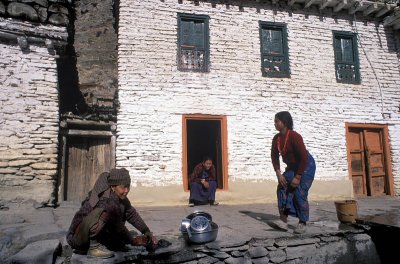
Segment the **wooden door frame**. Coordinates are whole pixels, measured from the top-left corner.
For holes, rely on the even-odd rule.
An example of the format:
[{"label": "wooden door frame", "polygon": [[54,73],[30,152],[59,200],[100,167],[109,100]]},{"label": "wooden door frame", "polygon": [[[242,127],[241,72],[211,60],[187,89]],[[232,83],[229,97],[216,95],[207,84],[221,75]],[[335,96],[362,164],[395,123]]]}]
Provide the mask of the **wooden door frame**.
[{"label": "wooden door frame", "polygon": [[227,134],[227,121],[226,116],[218,115],[188,114],[184,114],[186,115],[182,115],[182,171],[183,183],[184,191],[189,191],[187,185],[188,187],[188,168],[187,163],[188,159],[187,146],[187,120],[219,120],[221,123],[221,159],[222,171],[223,189],[216,189],[219,190],[228,190],[228,156],[227,139],[228,141]]},{"label": "wooden door frame", "polygon": [[[75,137],[102,138],[110,138],[110,155],[111,167],[115,167],[116,161],[115,148],[116,150],[116,127],[114,123],[101,123],[93,121],[75,120],[67,120],[65,121],[61,121],[60,126],[60,135],[61,157],[59,157],[59,172],[57,181],[58,181],[56,188],[58,202],[66,201],[65,198],[65,185],[68,183],[65,183],[65,175],[68,168],[66,163],[67,159],[68,138]],[[96,130],[91,130],[88,128],[92,128],[96,126]],[[72,126],[75,128],[70,128]]]},{"label": "wooden door frame", "polygon": [[388,195],[394,196],[394,183],[392,171],[392,167],[390,151],[389,136],[388,130],[388,126],[384,124],[369,124],[351,123],[345,122],[346,134],[346,145],[348,165],[348,176],[351,181],[351,156],[350,149],[347,144],[349,140],[349,131],[351,128],[370,129],[378,129],[382,130],[383,134],[383,150],[385,157],[385,170],[387,173],[387,178],[385,179],[387,186]]}]

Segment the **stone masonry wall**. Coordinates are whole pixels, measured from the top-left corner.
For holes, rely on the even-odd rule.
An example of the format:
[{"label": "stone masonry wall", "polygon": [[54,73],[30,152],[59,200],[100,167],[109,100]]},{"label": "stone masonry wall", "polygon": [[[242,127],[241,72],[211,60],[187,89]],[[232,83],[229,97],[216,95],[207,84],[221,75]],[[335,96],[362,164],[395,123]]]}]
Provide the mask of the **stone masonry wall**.
[{"label": "stone masonry wall", "polygon": [[0,96],[0,200],[12,200],[17,201],[33,199],[40,203],[51,203],[54,196],[55,181],[57,172],[58,135],[58,123],[59,119],[57,77],[56,58],[48,52],[47,48],[30,45],[29,52],[22,52],[18,45],[8,45],[0,43],[0,81],[2,89]]},{"label": "stone masonry wall", "polygon": [[74,22],[74,48],[77,54],[76,63],[77,70],[79,74],[79,88],[83,95],[86,103],[90,106],[101,106],[112,107],[114,96],[116,92],[118,80],[117,63],[117,43],[116,22],[113,16],[113,0],[105,0],[101,1],[91,0],[79,0],[74,2],[74,6],[76,14],[76,19]]},{"label": "stone masonry wall", "polygon": [[[231,182],[240,179],[251,181],[276,178],[270,160],[270,147],[275,131],[273,121],[276,111],[288,110],[293,114],[295,130],[301,133],[308,149],[316,159],[317,165],[316,180],[343,180],[348,178],[348,170],[345,133],[345,122],[362,123],[389,124],[389,129],[394,180],[397,193],[400,193],[400,142],[398,134],[400,127],[399,59],[393,31],[380,23],[360,17],[356,21],[345,13],[332,15],[329,10],[320,12],[316,8],[308,10],[301,9],[291,10],[253,1],[240,1],[242,5],[230,0],[228,4],[171,0],[162,1],[152,0],[120,0],[119,48],[119,96],[121,105],[118,118],[117,166],[130,169],[134,184],[159,186],[182,183],[182,114],[197,114],[226,115],[228,125],[228,173]],[[181,72],[177,70],[177,12],[210,16],[210,73]],[[259,20],[287,23],[291,78],[262,78],[260,55]],[[332,30],[356,32],[359,38],[358,48],[360,61],[361,85],[336,83]]]}]

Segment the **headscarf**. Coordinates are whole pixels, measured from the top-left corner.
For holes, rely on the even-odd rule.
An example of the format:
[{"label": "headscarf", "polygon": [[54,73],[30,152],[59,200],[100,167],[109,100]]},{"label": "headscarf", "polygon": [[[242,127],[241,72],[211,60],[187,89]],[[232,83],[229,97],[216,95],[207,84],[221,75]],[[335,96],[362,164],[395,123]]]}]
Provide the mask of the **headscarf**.
[{"label": "headscarf", "polygon": [[111,186],[120,185],[126,185],[130,186],[131,180],[129,175],[129,171],[124,168],[119,169],[111,169],[110,172],[104,172],[100,175],[95,183],[93,188],[90,192],[89,198],[89,202],[92,208],[96,206],[99,200],[100,196],[109,197],[111,188]]}]

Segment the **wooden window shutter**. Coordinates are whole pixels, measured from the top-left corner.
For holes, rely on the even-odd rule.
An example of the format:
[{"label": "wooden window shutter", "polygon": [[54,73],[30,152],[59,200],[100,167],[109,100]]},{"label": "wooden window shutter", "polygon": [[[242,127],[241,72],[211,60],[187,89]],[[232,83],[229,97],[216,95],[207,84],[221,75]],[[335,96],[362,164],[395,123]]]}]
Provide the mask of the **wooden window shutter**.
[{"label": "wooden window shutter", "polygon": [[286,25],[279,23],[264,22],[260,21],[261,54],[262,66],[262,70],[263,76],[272,77],[290,77],[289,66],[288,51],[286,31]]},{"label": "wooden window shutter", "polygon": [[283,41],[282,35],[282,31],[280,30],[268,30],[268,32],[270,36],[269,49],[269,54],[283,55],[283,46],[282,39]]},{"label": "wooden window shutter", "polygon": [[209,51],[208,20],[208,16],[185,14],[178,14],[178,69],[182,71],[200,71],[204,72],[208,71]]},{"label": "wooden window shutter", "polygon": [[196,23],[194,23],[194,34],[193,38],[194,44],[198,50],[204,50],[205,48],[205,36],[204,38],[205,33],[204,26],[204,22]]},{"label": "wooden window shutter", "polygon": [[193,29],[193,21],[187,21],[183,20],[181,21],[180,30],[181,39],[180,44],[182,46],[194,46]]},{"label": "wooden window shutter", "polygon": [[341,39],[342,51],[343,54],[342,59],[344,62],[353,63],[354,63],[353,52],[353,50],[352,39],[348,39],[345,38]]},{"label": "wooden window shutter", "polygon": [[335,32],[334,30],[333,34],[335,59],[336,77],[337,81],[343,83],[349,83],[358,84],[360,83],[359,66],[357,46],[356,35],[352,33],[348,32]]},{"label": "wooden window shutter", "polygon": [[335,36],[334,41],[335,58],[337,62],[341,62],[343,61],[342,56],[342,50],[341,39],[336,37]]}]

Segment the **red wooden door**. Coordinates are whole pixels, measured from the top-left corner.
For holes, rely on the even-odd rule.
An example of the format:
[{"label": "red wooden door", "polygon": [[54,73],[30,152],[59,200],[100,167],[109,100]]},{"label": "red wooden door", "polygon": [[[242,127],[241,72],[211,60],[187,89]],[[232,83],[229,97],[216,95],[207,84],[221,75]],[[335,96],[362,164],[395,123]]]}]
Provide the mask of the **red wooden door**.
[{"label": "red wooden door", "polygon": [[368,180],[368,190],[372,196],[383,195],[385,194],[386,185],[386,181],[385,177],[386,175],[385,164],[385,160],[382,135],[382,131],[378,131],[370,129],[363,130],[364,144],[366,167],[366,173]]},{"label": "red wooden door", "polygon": [[365,168],[364,144],[362,134],[362,130],[350,130],[348,134],[348,146],[350,154],[351,168],[351,178],[353,182],[353,189],[355,195],[360,196],[367,195],[367,180]]},{"label": "red wooden door", "polygon": [[388,169],[390,165],[390,153],[384,148],[388,148],[387,140],[383,129],[378,127],[358,127],[349,127],[347,135],[347,145],[348,149],[350,166],[349,166],[351,178],[353,182],[353,191],[356,196],[376,196],[388,194],[391,194],[390,178],[391,170]]}]

